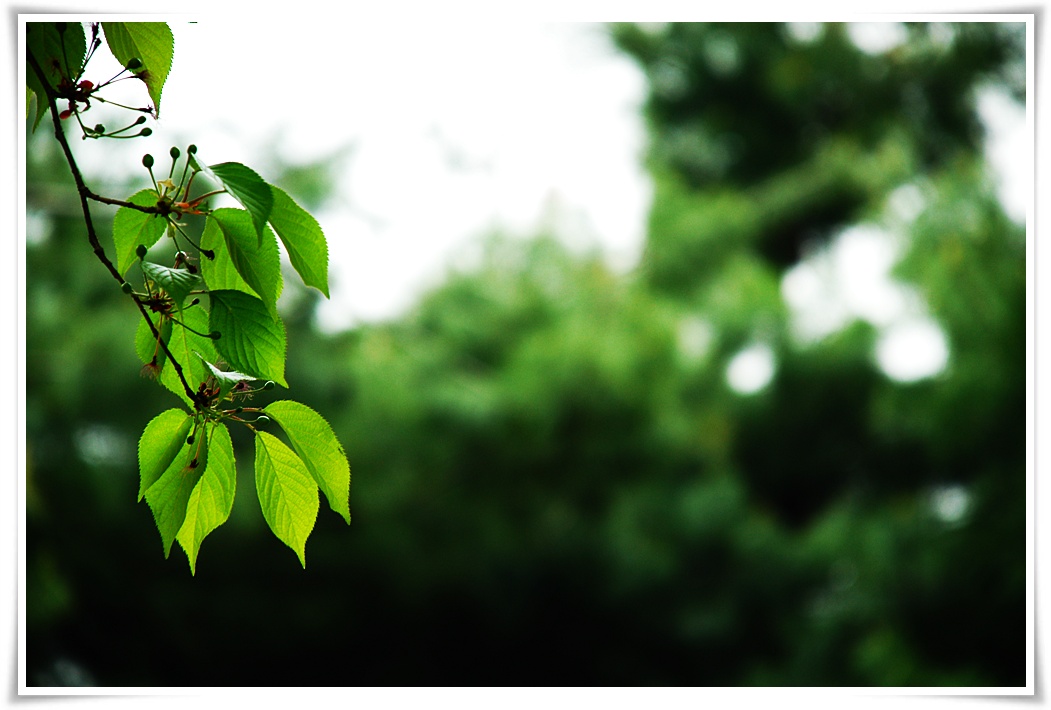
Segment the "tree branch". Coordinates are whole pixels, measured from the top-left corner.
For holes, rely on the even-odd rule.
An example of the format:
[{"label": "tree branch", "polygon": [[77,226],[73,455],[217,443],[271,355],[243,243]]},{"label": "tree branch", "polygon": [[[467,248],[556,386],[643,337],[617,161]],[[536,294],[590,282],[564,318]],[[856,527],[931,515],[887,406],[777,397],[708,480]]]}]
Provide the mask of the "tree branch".
[{"label": "tree branch", "polygon": [[[157,208],[149,209],[96,196],[87,187],[64,134],[56,102],[57,97],[41,67],[31,53],[27,53],[27,60],[44,88],[55,131],[55,135],[62,149],[74,179],[80,199],[89,241],[96,256],[121,286],[126,281],[106,255],[100,243],[91,218],[88,201],[89,198],[110,204],[118,204],[150,212],[157,212]],[[140,301],[132,295],[133,300],[177,373],[187,395],[191,402],[196,402],[195,393],[188,383],[181,366],[173,355]]]}]

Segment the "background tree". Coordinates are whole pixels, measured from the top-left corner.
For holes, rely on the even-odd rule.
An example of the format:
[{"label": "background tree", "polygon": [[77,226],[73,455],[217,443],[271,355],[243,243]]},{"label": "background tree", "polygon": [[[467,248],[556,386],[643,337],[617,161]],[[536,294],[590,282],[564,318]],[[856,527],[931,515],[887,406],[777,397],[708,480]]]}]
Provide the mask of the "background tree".
[{"label": "background tree", "polygon": [[[240,500],[192,579],[157,558],[152,521],[135,502],[134,442],[146,413],[116,406],[144,391],[126,323],[98,318],[115,294],[103,274],[81,268],[76,218],[62,203],[68,191],[30,180],[28,266],[28,645],[31,684],[171,685],[306,684],[1023,685],[1025,681],[1024,230],[1004,215],[983,159],[973,92],[984,81],[1020,87],[1020,27],[985,23],[940,28],[910,24],[908,41],[885,54],[867,55],[835,24],[806,41],[777,24],[616,26],[611,34],[649,76],[647,164],[656,184],[645,253],[635,274],[618,277],[595,255],[572,255],[553,236],[489,238],[480,266],[451,275],[402,319],[326,336],[312,331],[314,295],[289,280],[281,309],[288,331],[287,371],[300,402],[326,414],[356,467],[353,535],[332,516],[318,518],[308,573],[284,565],[258,509]],[[799,341],[782,287],[785,275],[858,223],[896,230],[904,247],[895,274],[918,294],[948,340],[949,362],[936,376],[908,383],[889,378],[876,363],[879,326],[859,319],[822,338]],[[760,390],[746,395],[727,384],[726,370],[743,350],[759,345],[768,353],[774,374]],[[56,175],[47,145],[29,143],[30,176]],[[901,193],[920,196],[907,220],[889,207]],[[142,653],[164,639],[164,664]],[[234,435],[236,459],[251,440]]]}]

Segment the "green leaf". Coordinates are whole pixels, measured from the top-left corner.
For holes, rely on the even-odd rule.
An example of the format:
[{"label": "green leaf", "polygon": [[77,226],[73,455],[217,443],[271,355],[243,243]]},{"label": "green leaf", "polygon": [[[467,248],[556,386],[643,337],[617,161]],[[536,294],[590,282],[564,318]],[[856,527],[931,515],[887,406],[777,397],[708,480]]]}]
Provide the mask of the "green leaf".
[{"label": "green leaf", "polygon": [[153,514],[156,524],[161,535],[166,558],[177,534],[184,524],[187,512],[187,507],[191,494],[207,467],[208,449],[206,427],[199,427],[196,431],[196,436],[192,443],[184,442],[173,461],[158,479],[145,492],[145,498]]},{"label": "green leaf", "polygon": [[171,68],[174,49],[174,38],[168,24],[161,22],[102,22],[106,43],[114,57],[125,67],[132,58],[138,58],[142,64],[140,68],[133,70],[134,74],[145,83],[155,109],[155,115],[159,116],[162,89]]},{"label": "green leaf", "polygon": [[[155,356],[158,369],[163,368],[167,358],[164,349],[158,345],[156,338],[144,319],[139,318],[135,341],[136,353],[144,365],[151,363]],[[159,328],[164,343],[170,343],[172,328],[172,320],[165,318]],[[159,314],[149,314],[151,321],[156,326],[160,318]]]},{"label": "green leaf", "polygon": [[255,379],[242,373],[234,371],[227,371],[221,370],[209,362],[204,361],[204,364],[215,380],[220,389],[219,395],[220,399],[224,398],[237,384]]},{"label": "green leaf", "polygon": [[291,263],[305,283],[316,288],[329,298],[328,283],[328,252],[326,239],[317,221],[281,189],[271,186],[273,197],[273,207],[270,213],[269,221],[287,250]]},{"label": "green leaf", "polygon": [[138,446],[138,454],[140,473],[140,485],[138,496],[140,501],[147,490],[157,481],[173,462],[184,444],[189,432],[193,417],[180,409],[169,409],[160,414],[148,423],[140,438]]},{"label": "green leaf", "polygon": [[327,499],[332,510],[341,515],[349,525],[351,519],[348,500],[351,477],[350,467],[343,449],[327,421],[311,408],[297,402],[285,400],[272,403],[264,411],[282,427],[296,452]]},{"label": "green leaf", "polygon": [[269,218],[273,203],[273,197],[270,186],[253,170],[235,161],[209,166],[208,170],[222,184],[224,188],[240,202],[250,214],[257,236],[257,240],[261,243],[263,239],[263,230]]},{"label": "green leaf", "polygon": [[[52,89],[56,89],[63,78],[73,81],[79,78],[80,70],[86,54],[86,40],[83,25],[78,22],[65,22],[65,31],[59,32],[57,23],[30,22],[26,24],[26,39],[27,53],[31,54],[39,65]],[[37,96],[37,115],[33,125],[34,131],[48,109],[49,104],[44,86],[31,66],[26,62],[27,85]]]},{"label": "green leaf", "polygon": [[[223,234],[230,262],[248,287],[273,311],[283,286],[280,265],[280,258],[275,237],[269,228],[265,228],[266,238],[260,242],[256,239],[250,216],[246,211],[233,208],[221,208],[213,211],[210,216],[218,225]],[[220,272],[228,273],[228,267],[221,262],[218,267],[206,265],[206,278]],[[227,281],[223,286],[234,287]],[[217,252],[216,260],[223,259]],[[213,290],[216,286],[209,281],[210,286]]]},{"label": "green leaf", "polygon": [[195,575],[195,563],[204,538],[228,519],[232,508],[236,486],[236,467],[232,443],[226,426],[219,424],[212,429],[209,439],[207,467],[189,498],[184,522],[177,535],[177,539],[187,555],[191,569],[191,573]]},{"label": "green leaf", "polygon": [[264,517],[271,529],[278,538],[294,550],[305,569],[305,543],[314,526],[319,508],[318,488],[301,459],[276,437],[266,432],[257,432],[255,450],[255,476],[257,493]]},{"label": "green leaf", "polygon": [[211,291],[210,329],[222,335],[215,342],[216,349],[232,368],[259,379],[270,379],[286,387],[284,372],[286,341],[284,326],[279,319],[275,320],[259,299],[236,290]]},{"label": "green leaf", "polygon": [[[167,222],[164,218],[156,214],[146,213],[127,207],[120,207],[115,214],[113,222],[113,236],[116,253],[117,269],[120,274],[124,275],[129,267],[137,260],[136,249],[140,245],[150,248],[163,236]],[[129,197],[128,202],[144,207],[157,205],[158,195],[153,189],[144,189]]]},{"label": "green leaf", "polygon": [[174,269],[149,262],[143,262],[141,266],[144,275],[167,293],[173,300],[176,308],[181,310],[184,302],[191,291],[204,289],[204,284],[200,276],[192,273],[186,269]]},{"label": "green leaf", "polygon": [[[211,290],[237,290],[258,297],[260,296],[239,274],[231,256],[224,233],[217,220],[213,219],[207,219],[200,243],[202,250],[210,250],[215,254],[213,259],[202,256],[200,260],[200,273]],[[276,241],[274,245],[276,252]]]},{"label": "green leaf", "polygon": [[[186,327],[177,323],[173,327],[172,336],[168,344],[173,356],[182,366],[189,385],[193,389],[206,380],[211,373],[205,365],[205,361],[217,361],[219,357],[212,339],[193,332],[210,333],[209,313],[201,307],[193,307],[185,310],[179,315],[179,319]],[[174,367],[165,366],[161,373],[160,382],[192,407]]]}]

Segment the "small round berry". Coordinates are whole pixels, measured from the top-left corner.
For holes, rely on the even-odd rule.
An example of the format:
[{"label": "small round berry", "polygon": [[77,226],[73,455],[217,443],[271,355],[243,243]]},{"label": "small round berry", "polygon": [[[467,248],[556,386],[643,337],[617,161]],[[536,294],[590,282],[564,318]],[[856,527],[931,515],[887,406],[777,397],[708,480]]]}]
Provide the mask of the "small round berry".
[{"label": "small round berry", "polygon": [[266,424],[270,422],[270,418],[264,415],[263,416],[259,416],[255,421],[256,424]]},{"label": "small round berry", "polygon": [[191,144],[187,149],[190,154],[196,154],[197,150],[197,146],[195,144]]},{"label": "small round berry", "polygon": [[149,154],[145,154],[142,159],[142,165],[148,169],[152,168],[153,164],[154,164],[154,160],[153,156]]},{"label": "small round berry", "polygon": [[272,381],[268,381],[263,385],[263,389],[267,391],[273,390],[276,384]]},{"label": "small round berry", "polygon": [[173,146],[170,150],[170,155],[173,160],[177,160],[181,154],[178,148]]},{"label": "small round berry", "polygon": [[78,86],[81,89],[85,91],[91,91],[94,85],[91,81],[85,80],[79,83]]},{"label": "small round berry", "polygon": [[136,254],[139,259],[143,259],[147,253],[147,249],[144,245],[140,244],[136,250]]},{"label": "small round berry", "polygon": [[137,119],[133,125],[140,125],[146,121],[146,117],[140,115]]},{"label": "small round berry", "polygon": [[138,135],[143,136],[150,136],[152,133],[152,129],[148,127],[142,129]]},{"label": "small round berry", "polygon": [[126,281],[121,284],[121,290],[126,294],[131,294],[133,291],[133,286],[128,282]]},{"label": "small round berry", "polygon": [[209,333],[209,337],[213,340],[217,340],[221,338],[221,333],[218,331],[212,331]]},{"label": "small round berry", "polygon": [[141,61],[137,58],[131,58],[126,65],[126,69],[131,70],[139,69],[142,65]]}]

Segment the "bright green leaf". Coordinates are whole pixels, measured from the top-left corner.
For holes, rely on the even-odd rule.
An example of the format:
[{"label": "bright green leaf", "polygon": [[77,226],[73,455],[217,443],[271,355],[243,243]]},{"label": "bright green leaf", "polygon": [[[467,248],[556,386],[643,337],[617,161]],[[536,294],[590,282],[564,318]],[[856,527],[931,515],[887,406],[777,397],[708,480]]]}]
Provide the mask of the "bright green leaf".
[{"label": "bright green leaf", "polygon": [[[193,332],[208,333],[210,328],[208,313],[200,306],[186,309],[177,316],[183,325],[177,323],[172,326],[170,320],[166,319],[170,335],[166,341],[175,359],[182,367],[189,386],[194,389],[210,375],[202,360],[216,361],[218,357],[212,340]],[[162,367],[159,378],[161,384],[176,395],[189,407],[193,407],[193,403],[187,395],[175,368],[166,363],[159,357],[158,362]],[[148,353],[140,351],[139,356],[147,363],[157,342],[152,340],[145,346],[149,348]],[[145,327],[147,336],[153,337],[145,323],[139,328]],[[137,351],[140,341],[137,336]]]},{"label": "bright green leaf", "polygon": [[209,362],[204,361],[204,364],[215,380],[220,389],[219,396],[220,399],[224,398],[232,389],[240,383],[256,379],[240,372],[221,370]]},{"label": "bright green leaf", "polygon": [[[165,350],[159,345],[156,337],[145,320],[140,318],[138,324],[135,340],[136,353],[142,363],[146,365],[156,360],[155,364],[158,369],[163,368],[166,358]],[[172,324],[170,319],[164,318],[159,328],[161,337],[164,343],[169,343],[171,338]],[[151,321],[156,326],[160,318],[158,314],[150,314]]]},{"label": "bright green leaf", "polygon": [[195,564],[203,539],[227,520],[232,509],[236,486],[236,470],[234,454],[229,432],[224,425],[218,424],[211,430],[208,445],[207,467],[191,494],[187,504],[185,520],[177,535],[177,539],[187,555],[191,569],[191,573],[195,575]]},{"label": "bright green leaf", "polygon": [[134,23],[114,22],[103,22],[102,26],[107,44],[111,52],[122,66],[126,66],[132,58],[138,58],[143,66],[133,71],[134,74],[145,83],[154,106],[156,115],[159,116],[161,96],[164,84],[171,68],[174,49],[174,38],[168,24],[161,22],[138,22]]},{"label": "bright green leaf", "polygon": [[278,538],[294,550],[305,569],[305,543],[314,526],[319,508],[318,487],[304,464],[297,455],[276,437],[266,432],[256,432],[255,475],[257,493],[264,517],[271,529]]},{"label": "bright green leaf", "polygon": [[201,238],[200,245],[202,250],[211,250],[215,256],[212,260],[202,255],[200,262],[200,272],[210,290],[237,290],[258,297],[260,296],[239,274],[228,249],[223,231],[216,219],[207,219]]},{"label": "bright green leaf", "polygon": [[[79,78],[80,69],[86,54],[86,39],[83,26],[80,22],[65,22],[65,31],[59,32],[57,23],[27,22],[26,27],[26,39],[27,53],[31,54],[40,67],[52,88],[56,88],[63,78],[72,81]],[[44,87],[34,69],[26,62],[27,85],[37,96],[37,115],[33,125],[34,131],[49,105]]]},{"label": "bright green leaf", "polygon": [[138,446],[138,454],[140,473],[140,486],[137,500],[141,500],[145,492],[155,483],[174,461],[176,456],[185,443],[193,418],[184,411],[176,409],[170,409],[163,412],[149,422],[140,438]]},{"label": "bright green leaf", "polygon": [[229,162],[210,166],[208,170],[224,187],[232,195],[239,201],[251,215],[258,241],[261,243],[263,239],[263,230],[270,216],[273,203],[273,197],[270,186],[253,170],[239,163]]},{"label": "bright green leaf", "polygon": [[173,461],[158,479],[145,492],[145,498],[153,514],[156,524],[161,535],[166,558],[169,554],[171,546],[184,523],[191,494],[207,467],[208,450],[206,428],[198,427],[192,443],[185,440]]},{"label": "bright green leaf", "polygon": [[297,402],[285,400],[272,403],[265,408],[266,413],[280,425],[290,440],[295,451],[302,460],[315,481],[326,497],[332,510],[341,515],[349,525],[351,519],[348,500],[351,477],[350,467],[343,449],[327,421],[312,409]]},{"label": "bright green leaf", "polygon": [[[280,258],[275,237],[269,228],[265,228],[265,237],[260,244],[256,238],[250,215],[246,211],[233,208],[221,208],[212,211],[209,221],[214,220],[222,232],[230,261],[247,286],[263,301],[272,312],[276,309],[276,302],[284,285],[280,268]],[[228,268],[221,262],[213,273],[228,272]],[[206,265],[206,280],[214,271]],[[228,280],[224,285],[234,287]],[[218,288],[209,281],[210,288]],[[216,260],[224,258],[217,253]]]},{"label": "bright green leaf", "polygon": [[287,387],[284,377],[286,342],[284,326],[280,320],[275,320],[259,299],[236,290],[211,291],[210,329],[220,333],[220,338],[214,342],[217,351],[234,369],[260,379],[270,379]]},{"label": "bright green leaf", "polygon": [[269,221],[287,250],[291,263],[305,283],[316,288],[329,298],[328,283],[328,250],[325,237],[318,222],[281,189],[271,186],[273,197],[273,207],[271,211]]},{"label": "bright green leaf", "polygon": [[167,293],[173,300],[176,308],[181,310],[184,303],[191,291],[203,289],[204,284],[200,276],[192,273],[186,269],[174,269],[149,262],[143,262],[141,266],[144,275]]},{"label": "bright green leaf", "polygon": [[[164,218],[156,214],[146,213],[127,207],[120,207],[115,214],[113,222],[113,236],[116,252],[117,270],[122,276],[137,258],[136,251],[139,244],[149,249],[163,236],[167,222]],[[144,207],[157,205],[158,195],[153,189],[144,189],[129,198],[128,202]]]}]

